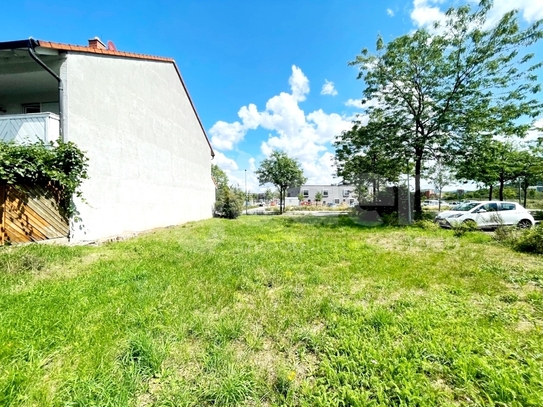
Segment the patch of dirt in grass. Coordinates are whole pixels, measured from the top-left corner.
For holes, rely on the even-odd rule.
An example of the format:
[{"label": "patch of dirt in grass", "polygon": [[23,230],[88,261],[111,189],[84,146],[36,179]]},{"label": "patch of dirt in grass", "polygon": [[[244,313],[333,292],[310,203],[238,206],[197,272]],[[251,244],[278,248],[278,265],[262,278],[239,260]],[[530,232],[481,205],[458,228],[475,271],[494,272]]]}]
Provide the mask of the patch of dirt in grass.
[{"label": "patch of dirt in grass", "polygon": [[14,294],[21,293],[32,289],[36,284],[47,280],[72,278],[78,276],[82,270],[96,262],[109,259],[114,258],[114,253],[108,253],[101,252],[99,253],[92,253],[73,260],[67,263],[59,264],[59,263],[45,267],[31,274],[31,280],[22,280],[20,284],[12,286],[10,291]]},{"label": "patch of dirt in grass", "polygon": [[289,346],[286,352],[279,350],[276,343],[270,339],[264,338],[261,350],[254,352],[247,352],[246,348],[242,347],[238,347],[236,353],[236,359],[246,361],[260,371],[272,383],[276,380],[278,372],[284,368],[294,373],[293,378],[295,382],[300,383],[314,372],[318,365],[318,358],[314,353],[308,352],[299,353],[295,347]]},{"label": "patch of dirt in grass", "polygon": [[140,407],[145,407],[153,405],[156,401],[156,397],[155,397],[153,392],[151,390],[150,385],[149,383],[149,387],[146,392],[141,393],[137,396],[136,400],[136,405]]},{"label": "patch of dirt in grass", "polygon": [[541,328],[543,325],[542,321],[527,321],[523,320],[518,322],[515,327],[515,330],[520,333],[524,333],[529,332],[537,328]]},{"label": "patch of dirt in grass", "polygon": [[374,234],[365,236],[366,242],[384,251],[419,252],[425,252],[429,250],[436,251],[441,251],[445,249],[450,249],[452,243],[451,239],[447,239],[428,236],[414,236],[398,233],[392,233],[387,235],[379,234]]},{"label": "patch of dirt in grass", "polygon": [[184,342],[170,343],[170,356],[164,361],[163,366],[164,371],[169,372],[164,378],[158,378],[159,380],[153,383],[149,382],[149,388],[148,393],[156,395],[166,386],[167,389],[169,382],[177,382],[196,383],[203,371],[203,367],[199,361],[203,353],[201,342],[196,340],[184,340]]}]

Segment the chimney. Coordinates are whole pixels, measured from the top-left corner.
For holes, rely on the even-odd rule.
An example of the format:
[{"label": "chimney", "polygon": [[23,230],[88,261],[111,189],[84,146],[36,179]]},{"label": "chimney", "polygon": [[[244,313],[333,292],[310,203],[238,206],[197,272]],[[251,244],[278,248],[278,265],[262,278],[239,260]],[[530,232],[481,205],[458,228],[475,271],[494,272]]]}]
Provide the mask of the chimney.
[{"label": "chimney", "polygon": [[106,47],[105,44],[97,37],[88,40],[88,46],[89,48],[100,49],[104,49],[105,51]]}]

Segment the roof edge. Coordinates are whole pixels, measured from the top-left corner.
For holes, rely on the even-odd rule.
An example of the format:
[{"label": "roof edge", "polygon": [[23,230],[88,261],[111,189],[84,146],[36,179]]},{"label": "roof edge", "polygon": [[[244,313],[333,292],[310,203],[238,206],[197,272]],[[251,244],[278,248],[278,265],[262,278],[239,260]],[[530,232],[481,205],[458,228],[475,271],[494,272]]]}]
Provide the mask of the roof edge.
[{"label": "roof edge", "polygon": [[179,69],[174,59],[170,58],[141,54],[104,49],[100,49],[84,46],[65,44],[28,38],[30,39],[12,41],[0,42],[0,50],[11,50],[15,49],[40,47],[53,49],[61,51],[96,54],[146,60],[160,62],[172,63],[175,69],[187,96],[210,149],[212,157],[215,157],[215,153],[210,142],[209,138],[198,113]]},{"label": "roof edge", "polygon": [[11,50],[25,48],[33,48],[38,45],[37,41],[31,38],[24,40],[7,41],[5,42],[0,42],[0,50]]},{"label": "roof edge", "polygon": [[215,153],[211,144],[209,138],[201,120],[196,109],[192,99],[183,79],[180,71],[177,65],[173,59],[172,62],[174,66],[183,87],[186,93],[193,110],[205,137],[209,147],[211,151],[211,155],[213,159],[215,157]]}]

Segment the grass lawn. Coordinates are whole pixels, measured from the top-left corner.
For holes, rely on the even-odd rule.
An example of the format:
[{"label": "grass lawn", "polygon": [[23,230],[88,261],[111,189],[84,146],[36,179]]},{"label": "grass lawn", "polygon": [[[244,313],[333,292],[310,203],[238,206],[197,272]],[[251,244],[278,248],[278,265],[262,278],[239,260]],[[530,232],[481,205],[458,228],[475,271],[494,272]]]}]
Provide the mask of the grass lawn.
[{"label": "grass lawn", "polygon": [[517,253],[492,241],[490,235],[474,231],[456,238],[451,231],[360,226],[347,217],[332,218],[252,216],[233,221],[214,219],[150,233],[127,241],[95,247],[67,247],[40,245],[0,248],[0,406],[203,406],[208,405],[291,406],[543,406],[543,264],[542,257]]}]

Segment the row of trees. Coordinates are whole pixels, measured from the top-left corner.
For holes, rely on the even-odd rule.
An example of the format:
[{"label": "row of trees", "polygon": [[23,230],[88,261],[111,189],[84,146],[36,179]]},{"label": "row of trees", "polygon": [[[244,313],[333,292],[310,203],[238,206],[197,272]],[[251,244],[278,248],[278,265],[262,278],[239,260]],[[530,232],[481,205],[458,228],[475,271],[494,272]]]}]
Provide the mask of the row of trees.
[{"label": "row of trees", "polygon": [[482,0],[474,11],[469,5],[448,9],[445,22],[435,24],[432,31],[421,29],[385,44],[380,36],[377,40],[376,53],[372,54],[365,50],[350,64],[359,68],[358,78],[363,80],[366,86],[363,92],[366,111],[354,124],[352,129],[339,135],[335,141],[337,174],[349,183],[369,183],[376,197],[383,182],[397,182],[401,174],[412,172],[415,178],[415,212],[421,216],[421,177],[438,172],[437,179],[448,172],[460,179],[478,182],[489,187],[499,185],[501,199],[504,183],[512,177],[522,177],[525,188],[540,178],[541,155],[532,149],[513,149],[511,137],[523,138],[533,126],[533,120],[542,113],[543,103],[535,97],[541,89],[536,73],[542,62],[532,63],[534,55],[528,52],[530,46],[543,37],[540,20],[521,30],[516,11],[507,12],[496,25],[488,28],[488,14],[494,3],[490,0]]},{"label": "row of trees", "polygon": [[[274,150],[270,156],[262,161],[256,172],[260,185],[264,185],[270,183],[276,186],[280,204],[280,213],[284,212],[284,205],[287,189],[300,186],[308,180],[303,176],[303,171],[298,161],[288,156],[285,152],[278,150]],[[212,177],[215,183],[217,192],[216,196],[215,213],[219,216],[233,219],[238,217],[241,213],[243,209],[243,204],[247,198],[240,188],[229,184],[228,178],[225,172],[216,165],[212,164]],[[267,201],[272,199],[277,195],[268,188],[265,193],[265,197]]]},{"label": "row of trees", "polygon": [[[505,183],[514,179],[520,179],[524,190],[542,178],[542,151],[529,145],[521,147],[512,141],[524,138],[534,127],[534,121],[543,112],[543,103],[537,97],[541,89],[536,73],[542,66],[541,62],[533,62],[534,54],[529,52],[530,47],[543,37],[542,19],[523,29],[519,24],[516,11],[507,12],[495,25],[489,25],[488,16],[493,6],[492,0],[481,0],[474,10],[470,4],[447,10],[445,21],[434,25],[432,30],[422,29],[399,37],[387,44],[378,36],[374,54],[365,49],[350,64],[359,68],[358,78],[365,82],[364,96],[365,114],[360,116],[351,129],[338,136],[335,141],[337,174],[347,183],[370,186],[375,200],[384,183],[397,183],[402,174],[413,173],[415,180],[415,213],[421,215],[421,178],[429,178],[439,191],[452,178],[463,181],[472,181],[488,188],[490,200],[496,185],[501,200]],[[260,185],[273,183],[279,191],[280,211],[283,211],[286,189],[302,185],[306,180],[298,162],[281,151],[273,151],[256,172]]]}]

